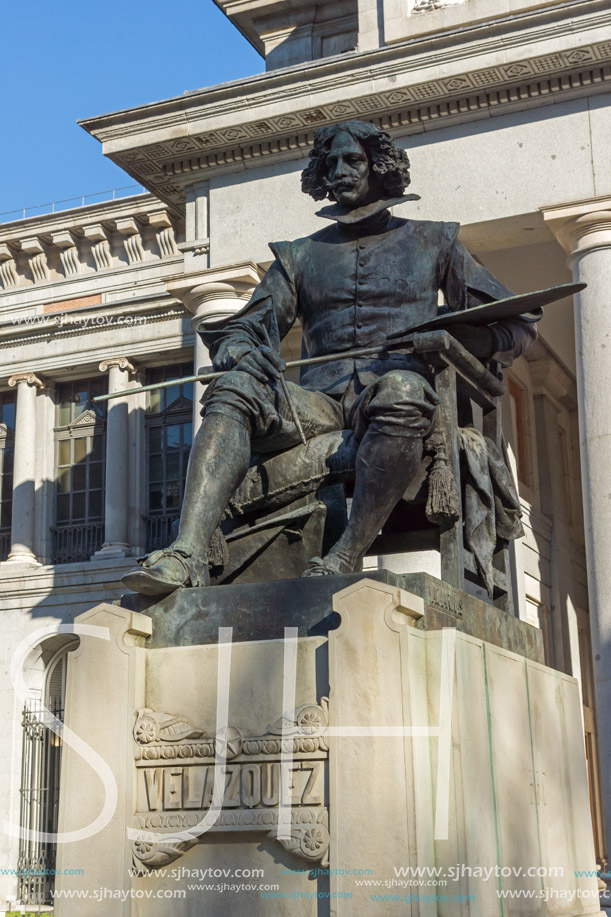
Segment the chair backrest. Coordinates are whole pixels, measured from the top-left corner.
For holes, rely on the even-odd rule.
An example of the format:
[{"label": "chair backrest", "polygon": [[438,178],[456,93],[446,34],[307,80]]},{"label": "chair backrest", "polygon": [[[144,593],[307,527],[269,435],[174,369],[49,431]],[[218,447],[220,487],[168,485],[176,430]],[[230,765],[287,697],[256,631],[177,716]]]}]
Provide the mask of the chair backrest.
[{"label": "chair backrest", "polygon": [[[465,414],[473,401],[482,411],[482,434],[494,444],[500,454],[504,453],[501,419],[501,399],[504,389],[502,381],[469,353],[446,332],[438,331],[415,336],[414,345],[416,352],[425,354],[433,369],[435,389],[441,400],[439,408],[439,426],[445,436],[448,459],[456,481],[460,483],[465,464],[461,455],[460,426],[465,424]],[[441,555],[441,579],[463,590],[466,579],[487,590],[494,604],[513,614],[516,606],[509,548],[508,542],[498,539],[492,547],[491,570],[487,582],[476,556],[465,545],[465,515],[463,503],[463,488],[459,486],[460,504],[458,518],[439,525],[439,548]]]}]

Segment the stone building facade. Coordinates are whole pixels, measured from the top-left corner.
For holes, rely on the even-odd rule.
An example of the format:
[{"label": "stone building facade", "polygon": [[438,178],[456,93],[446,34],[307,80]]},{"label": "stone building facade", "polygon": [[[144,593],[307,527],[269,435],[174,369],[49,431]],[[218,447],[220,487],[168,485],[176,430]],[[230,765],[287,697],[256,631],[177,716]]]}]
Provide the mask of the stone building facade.
[{"label": "stone building facade", "polygon": [[[460,220],[462,242],[508,286],[519,293],[577,279],[589,283],[583,294],[548,308],[535,346],[509,369],[503,421],[520,493],[527,535],[513,549],[519,616],[543,629],[547,663],[580,679],[596,853],[606,863],[605,817],[611,831],[611,739],[605,726],[609,699],[611,465],[605,452],[611,436],[611,321],[605,298],[611,277],[611,14],[606,0],[332,0],[214,0],[266,59],[265,74],[82,122],[111,159],[150,193],[0,225],[0,602],[4,640],[0,712],[7,750],[0,763],[0,810],[7,821],[37,824],[53,816],[34,801],[38,786],[56,787],[52,749],[37,757],[11,681],[11,658],[27,637],[26,683],[44,702],[61,707],[68,635],[45,636],[44,627],[71,622],[78,613],[121,595],[120,577],[141,553],[168,542],[179,506],[200,391],[191,384],[121,400],[111,413],[92,402],[96,394],[181,376],[210,362],[195,331],[201,322],[237,312],[272,259],[267,241],[304,236],[320,227],[313,202],[300,193],[299,175],[318,126],[354,117],[374,121],[409,151],[416,201],[395,208],[401,217]],[[437,555],[400,553],[368,557],[367,564],[396,570],[438,570]],[[0,860],[10,868],[38,855],[51,865],[53,849],[35,850],[7,833],[0,837]],[[49,893],[5,875],[0,878],[0,900]],[[284,345],[287,357],[300,356],[299,330],[294,328]]]}]

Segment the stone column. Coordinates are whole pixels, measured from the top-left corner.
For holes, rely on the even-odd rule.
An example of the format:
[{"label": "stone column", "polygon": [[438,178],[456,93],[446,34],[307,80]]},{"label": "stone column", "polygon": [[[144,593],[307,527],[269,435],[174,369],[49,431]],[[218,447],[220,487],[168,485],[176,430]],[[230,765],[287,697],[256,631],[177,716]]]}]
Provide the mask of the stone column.
[{"label": "stone column", "polygon": [[[228,318],[240,311],[249,300],[253,290],[261,278],[261,272],[255,264],[249,262],[222,268],[216,268],[186,275],[179,280],[170,282],[167,286],[168,291],[182,301],[193,315],[191,324],[195,333],[194,354],[194,374],[198,373],[199,369],[210,364],[208,351],[198,332],[203,324]],[[194,387],[193,430],[194,436],[200,425],[201,420],[199,403],[206,385],[197,382]]]},{"label": "stone column", "polygon": [[551,579],[550,583],[553,648],[553,667],[577,678],[581,682],[581,674],[577,612],[572,595],[573,572],[571,567],[573,552],[569,523],[570,516],[564,477],[565,473],[558,417],[562,409],[575,410],[574,392],[575,386],[570,376],[547,356],[528,363],[533,388],[539,471],[540,510],[552,521],[551,540]]},{"label": "stone column", "polygon": [[[105,534],[103,546],[96,554],[97,557],[124,556],[128,555],[129,454],[128,422],[129,410],[127,399],[120,398],[108,402],[106,434],[105,517]],[[108,394],[128,389],[130,380],[128,376],[136,370],[126,357],[111,357],[101,362],[99,368],[101,372],[109,372]]]},{"label": "stone column", "polygon": [[611,199],[607,198],[554,207],[544,211],[544,218],[566,251],[575,282],[587,282],[587,288],[575,296],[575,318],[578,398],[590,617],[602,774],[603,797],[607,836],[611,834],[611,432],[611,310],[609,302],[611,287]]},{"label": "stone column", "polygon": [[9,562],[35,565],[39,563],[34,553],[36,477],[35,458],[36,448],[36,391],[44,387],[42,380],[32,372],[14,374],[8,381],[9,386],[17,388],[16,425],[14,443],[14,462],[11,549],[8,558]]}]

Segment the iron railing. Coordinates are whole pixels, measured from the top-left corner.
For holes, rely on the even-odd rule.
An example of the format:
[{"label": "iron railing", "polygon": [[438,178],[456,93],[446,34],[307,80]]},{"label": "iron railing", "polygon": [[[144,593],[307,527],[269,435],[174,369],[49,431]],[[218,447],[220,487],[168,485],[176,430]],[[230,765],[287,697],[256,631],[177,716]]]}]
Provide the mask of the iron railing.
[{"label": "iron railing", "polygon": [[0,561],[3,561],[7,559],[10,552],[11,542],[11,528],[4,528],[0,530]]},{"label": "iron railing", "polygon": [[53,563],[61,563],[80,562],[89,560],[92,555],[101,548],[104,540],[104,521],[56,526],[51,529],[53,537],[52,557]]},{"label": "iron railing", "polygon": [[[30,216],[37,216],[87,206],[94,203],[101,203],[105,201],[114,200],[134,194],[145,194],[149,192],[141,185],[137,184],[133,184],[99,192],[76,196],[72,198],[49,202],[9,211],[0,212],[0,222],[10,222],[21,219],[26,219]],[[128,195],[120,193],[127,191],[132,193]],[[133,190],[137,188],[141,190],[137,192]]]},{"label": "iron railing", "polygon": [[167,547],[176,537],[178,521],[180,516],[179,512],[174,512],[156,516],[146,516],[146,540],[147,552],[151,552],[157,550]]},{"label": "iron railing", "polygon": [[[42,841],[38,836],[44,833],[57,833],[60,778],[61,740],[47,725],[48,716],[40,702],[31,702],[23,709],[23,719],[20,825],[35,834],[20,838],[18,864],[18,893],[21,904],[38,906],[51,905],[56,857],[56,845],[48,841]],[[64,709],[57,703],[49,712],[61,722],[64,718]]]}]

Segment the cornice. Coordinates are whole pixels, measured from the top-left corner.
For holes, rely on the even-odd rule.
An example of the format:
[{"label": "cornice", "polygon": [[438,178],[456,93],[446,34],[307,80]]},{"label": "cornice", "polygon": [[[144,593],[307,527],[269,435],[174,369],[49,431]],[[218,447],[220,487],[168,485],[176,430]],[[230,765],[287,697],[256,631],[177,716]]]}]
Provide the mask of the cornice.
[{"label": "cornice", "polygon": [[[114,343],[105,338],[86,339],[78,342],[78,348],[46,356],[41,354],[37,359],[37,365],[44,374],[48,384],[82,378],[89,373],[97,376],[99,363],[107,354]],[[178,362],[189,362],[193,355],[194,333],[181,322],[179,327],[168,327],[164,332],[161,352],[159,338],[155,340],[148,338],[126,342],[121,345],[122,351],[128,346],[133,359],[146,366],[161,365],[169,359]],[[31,363],[31,358],[23,358],[19,361],[13,360],[10,366],[0,367],[0,379],[5,379],[17,368],[27,368]]]},{"label": "cornice", "polygon": [[152,193],[143,193],[60,211],[0,223],[0,241],[4,242],[32,236],[48,235],[68,229],[79,228],[86,224],[101,222],[153,211],[163,208],[163,204]]},{"label": "cornice", "polygon": [[230,21],[234,27],[238,29],[242,35],[246,38],[261,55],[264,56],[264,50],[262,41],[256,35],[256,42],[254,39],[255,37],[250,32],[246,30],[240,21],[235,21],[230,18],[224,4],[219,0],[211,0],[226,17]]},{"label": "cornice", "polygon": [[[96,315],[94,311],[79,310],[78,321],[74,321],[74,316],[70,316],[71,320],[68,324],[58,324],[56,316],[40,316],[41,321],[29,324],[17,324],[13,322],[0,324],[0,342],[3,347],[16,347],[30,345],[37,343],[46,344],[50,339],[69,338],[97,333],[116,333],[117,329],[133,327],[137,322],[128,323],[124,321],[120,324],[111,320],[100,324],[84,321]],[[190,314],[183,305],[172,298],[168,297],[163,300],[155,303],[148,302],[139,306],[129,302],[102,305],[96,312],[102,311],[108,320],[115,316],[136,318],[144,325],[184,318]]]},{"label": "cornice", "polygon": [[491,23],[449,35],[430,36],[371,52],[344,55],[303,68],[293,68],[188,94],[182,97],[81,122],[85,128],[104,143],[104,153],[136,180],[144,184],[176,211],[184,209],[184,185],[269,158],[299,158],[305,155],[313,140],[314,131],[323,124],[361,117],[402,136],[443,126],[449,122],[480,118],[572,97],[606,91],[611,87],[611,9],[596,0],[580,0],[562,5],[565,19],[551,18],[549,8],[529,17],[515,17],[519,22]]},{"label": "cornice", "polygon": [[[147,261],[134,264],[124,264],[118,267],[113,265],[104,269],[81,274],[76,277],[63,277],[43,283],[12,287],[5,290],[0,288],[0,317],[30,309],[48,306],[54,306],[67,300],[72,300],[99,293],[104,296],[120,296],[122,292],[132,293],[137,283],[149,287],[156,285],[163,287],[166,276],[172,276],[184,260],[178,255],[170,258]],[[137,276],[144,270],[154,270],[157,275],[143,281]]]},{"label": "cornice", "polygon": [[52,599],[50,607],[56,604],[81,604],[88,593],[95,593],[112,588],[116,590],[117,599],[121,592],[120,576],[133,565],[133,558],[100,560],[61,565],[44,565],[26,569],[20,566],[16,571],[14,564],[0,563],[0,582],[2,586],[2,597],[0,601],[0,614],[15,607],[11,602],[27,599]]},{"label": "cornice", "polygon": [[[225,114],[232,118],[237,111],[252,109],[254,100],[273,102],[296,98],[343,85],[369,84],[375,78],[394,77],[457,60],[467,61],[475,56],[519,46],[544,45],[550,39],[598,29],[610,23],[607,0],[568,0],[529,14],[497,17],[494,21],[412,39],[369,51],[351,52],[186,92],[179,96],[79,120],[80,126],[104,143],[125,135],[150,134],[158,129],[194,120],[199,117],[199,110],[205,107],[206,115]],[[558,12],[564,13],[564,20],[559,19]]]}]

